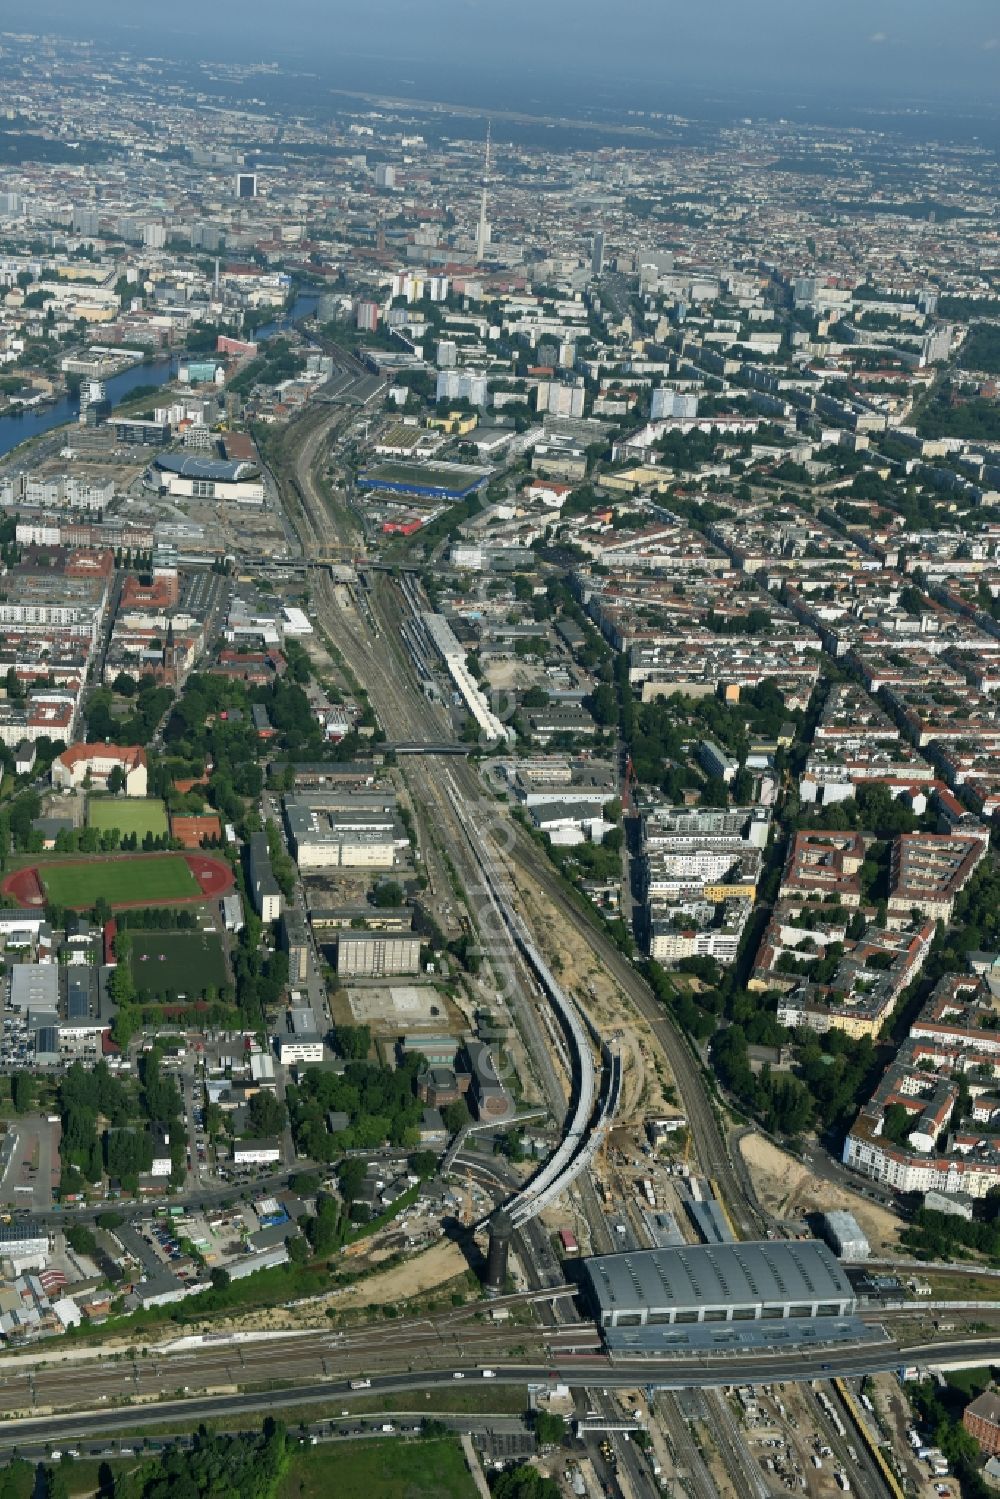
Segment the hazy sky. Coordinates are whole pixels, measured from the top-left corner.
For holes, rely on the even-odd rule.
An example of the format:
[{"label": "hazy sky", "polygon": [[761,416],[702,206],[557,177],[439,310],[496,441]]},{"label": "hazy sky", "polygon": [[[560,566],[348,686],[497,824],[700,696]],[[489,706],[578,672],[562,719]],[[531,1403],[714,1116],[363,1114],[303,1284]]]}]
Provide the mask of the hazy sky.
[{"label": "hazy sky", "polygon": [[582,96],[603,73],[621,93],[633,79],[645,105],[660,90],[668,110],[671,90],[812,97],[818,106],[845,95],[874,104],[929,100],[990,102],[1000,76],[1000,0],[629,0],[353,0],[85,0],[1,0],[0,26],[37,31],[46,28],[72,35],[111,35],[138,50],[238,57],[300,58],[344,87],[353,72],[358,88],[411,78],[422,93],[452,76],[464,100],[472,83],[482,80],[492,92],[507,80],[549,81],[561,104],[578,87]]}]

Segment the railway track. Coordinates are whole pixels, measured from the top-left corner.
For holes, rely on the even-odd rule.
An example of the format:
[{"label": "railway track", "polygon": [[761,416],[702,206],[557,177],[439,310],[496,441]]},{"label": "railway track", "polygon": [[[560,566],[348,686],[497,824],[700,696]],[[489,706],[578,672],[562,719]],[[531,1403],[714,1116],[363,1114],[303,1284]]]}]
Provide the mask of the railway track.
[{"label": "railway track", "polygon": [[[770,1222],[757,1201],[750,1176],[737,1150],[732,1147],[696,1053],[667,1015],[636,968],[563,889],[554,870],[525,831],[508,821],[513,837],[508,849],[498,852],[515,886],[522,873],[540,885],[576,934],[586,943],[648,1026],[671,1068],[701,1170],[718,1184],[739,1232],[749,1237],[765,1235]],[[317,572],[317,602],[337,620],[337,644],[353,672],[365,685],[384,732],[390,740],[440,742],[454,737],[446,712],[429,700],[415,680],[413,664],[399,642],[409,609],[389,577],[378,572],[367,601],[379,633],[379,649],[374,649],[371,630],[361,616],[339,609],[328,574]],[[331,545],[343,545],[346,539],[337,530],[312,474],[316,458],[339,419],[335,417],[312,426],[296,455],[295,470],[305,550],[324,554]],[[406,777],[433,815],[438,829],[448,829],[449,849],[465,847],[467,835],[429,763],[415,756],[407,762]],[[556,1076],[530,1005],[521,1006],[548,1105],[561,1112],[565,1107],[565,1091]],[[483,788],[474,767],[458,759],[452,765],[453,782],[461,798],[472,808],[484,801]]]},{"label": "railway track", "polygon": [[653,1407],[663,1422],[673,1454],[678,1478],[690,1499],[718,1499],[718,1490],[693,1436],[690,1423],[695,1419],[695,1414],[687,1404],[682,1408],[681,1401],[687,1392],[677,1393],[663,1392],[657,1396]]}]

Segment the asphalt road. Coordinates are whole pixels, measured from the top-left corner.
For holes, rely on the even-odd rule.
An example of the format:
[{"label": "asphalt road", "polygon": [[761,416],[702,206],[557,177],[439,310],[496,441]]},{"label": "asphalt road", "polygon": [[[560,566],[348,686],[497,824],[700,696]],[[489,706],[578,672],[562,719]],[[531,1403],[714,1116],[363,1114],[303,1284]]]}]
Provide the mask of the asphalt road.
[{"label": "asphalt road", "polygon": [[[138,1222],[149,1217],[149,1206],[128,1201],[116,1202],[112,1201],[96,1206],[68,1204],[64,1209],[25,1213],[34,1221],[49,1229],[65,1228],[74,1222],[92,1223],[105,1214],[117,1212],[125,1221]],[[261,1194],[283,1189],[288,1186],[291,1173],[286,1169],[281,1172],[263,1175],[247,1183],[230,1183],[189,1193],[179,1192],[170,1199],[171,1204],[194,1208],[214,1206],[222,1202],[234,1200],[244,1193]],[[308,1171],[313,1163],[302,1160],[296,1162],[295,1172]]]},{"label": "asphalt road", "polygon": [[[557,1381],[574,1387],[599,1385],[603,1389],[649,1386],[659,1390],[710,1389],[735,1385],[850,1377],[896,1369],[903,1363],[985,1365],[1000,1360],[1000,1337],[936,1343],[902,1351],[894,1344],[786,1354],[628,1361],[612,1365],[606,1358],[584,1356],[568,1359],[556,1355],[543,1362],[505,1362],[483,1348],[481,1358],[439,1369],[369,1374],[364,1396],[453,1387],[457,1373],[465,1380],[483,1381],[482,1367],[490,1367],[496,1383],[545,1385]],[[275,1362],[271,1389],[162,1399],[141,1413],[142,1425],[182,1421],[192,1427],[203,1419],[351,1399],[350,1379],[332,1373],[326,1380],[281,1378],[294,1367],[292,1356]],[[68,1412],[49,1417],[6,1418],[0,1438],[0,1450],[55,1436],[62,1441],[125,1428],[137,1421],[135,1408]],[[115,1366],[105,1362],[98,1378],[84,1391],[76,1369],[77,1397],[92,1401],[96,1390]],[[483,1329],[497,1346],[497,1328]]]},{"label": "asphalt road", "polygon": [[[356,1334],[317,1333],[258,1342],[211,1342],[179,1352],[107,1358],[85,1362],[70,1361],[31,1365],[17,1358],[0,1362],[0,1399],[6,1412],[70,1409],[84,1401],[108,1403],[137,1399],[168,1398],[181,1392],[227,1391],[271,1385],[412,1372],[418,1364],[428,1372],[489,1366],[492,1358],[544,1357],[547,1342],[557,1348],[562,1340],[556,1329],[543,1336],[537,1328],[510,1325],[501,1327],[469,1321],[406,1323],[398,1330],[360,1328]],[[582,1341],[597,1342],[593,1333]]]}]

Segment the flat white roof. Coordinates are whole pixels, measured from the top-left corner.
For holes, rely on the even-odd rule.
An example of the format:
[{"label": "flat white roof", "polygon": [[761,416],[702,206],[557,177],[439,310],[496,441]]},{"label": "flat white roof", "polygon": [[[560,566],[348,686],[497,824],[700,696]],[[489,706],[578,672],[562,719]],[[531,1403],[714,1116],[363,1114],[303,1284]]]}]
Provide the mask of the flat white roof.
[{"label": "flat white roof", "polygon": [[59,973],[57,964],[19,964],[11,969],[11,1005],[19,1010],[31,1009],[56,1011],[58,1007]]},{"label": "flat white roof", "polygon": [[313,633],[313,627],[304,611],[294,606],[284,606],[283,611],[284,618],[283,627],[285,634],[298,635],[308,635]]}]

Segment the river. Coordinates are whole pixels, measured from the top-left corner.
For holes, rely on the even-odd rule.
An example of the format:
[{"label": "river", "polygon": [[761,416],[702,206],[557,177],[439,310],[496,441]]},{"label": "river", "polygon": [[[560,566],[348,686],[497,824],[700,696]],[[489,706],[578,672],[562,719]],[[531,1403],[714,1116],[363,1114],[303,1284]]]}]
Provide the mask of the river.
[{"label": "river", "polygon": [[[0,415],[0,459],[22,443],[59,427],[76,422],[79,414],[79,402],[76,396],[65,396],[52,403],[20,412]],[[140,386],[162,386],[176,374],[177,360],[173,358],[135,366],[105,380],[107,394],[113,408]],[[298,295],[291,309],[280,319],[261,326],[252,337],[257,341],[263,341],[286,329],[290,324],[312,315],[316,310],[318,294],[303,293]]]},{"label": "river", "polygon": [[290,309],[279,319],[261,325],[250,337],[258,343],[286,330],[292,324],[315,314],[319,299],[319,293],[299,293]]},{"label": "river", "polygon": [[[76,421],[79,414],[79,401],[77,396],[64,396],[55,402],[20,412],[0,416],[0,457],[7,454],[20,444],[31,438]],[[139,386],[163,386],[176,372],[176,362],[167,358],[150,364],[140,364],[123,371],[105,381],[106,392],[113,406],[117,405]]]}]

